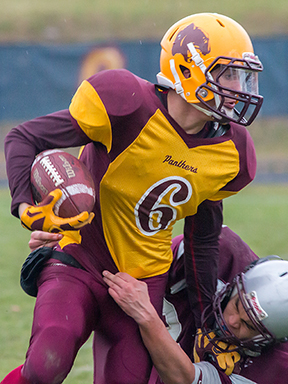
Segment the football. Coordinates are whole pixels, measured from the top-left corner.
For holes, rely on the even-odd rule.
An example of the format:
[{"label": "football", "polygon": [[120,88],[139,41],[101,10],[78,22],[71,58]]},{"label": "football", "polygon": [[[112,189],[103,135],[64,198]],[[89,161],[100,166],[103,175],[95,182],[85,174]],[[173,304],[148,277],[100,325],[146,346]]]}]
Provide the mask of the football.
[{"label": "football", "polygon": [[33,198],[35,203],[39,203],[51,192],[56,189],[61,189],[63,195],[55,205],[54,210],[55,215],[64,218],[73,217],[84,211],[88,211],[90,213],[93,209],[95,202],[95,186],[91,174],[85,165],[73,155],[61,150],[47,150],[36,156],[31,168],[31,181]]}]

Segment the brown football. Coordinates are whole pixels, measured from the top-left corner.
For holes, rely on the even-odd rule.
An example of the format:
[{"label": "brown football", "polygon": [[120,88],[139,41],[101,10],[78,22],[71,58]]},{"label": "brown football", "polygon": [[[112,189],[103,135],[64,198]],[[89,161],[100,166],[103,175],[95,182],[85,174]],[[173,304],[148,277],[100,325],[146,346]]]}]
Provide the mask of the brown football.
[{"label": "brown football", "polygon": [[54,212],[57,216],[65,218],[74,216],[84,211],[88,211],[90,213],[93,209],[95,202],[95,186],[91,174],[85,165],[73,155],[61,150],[46,150],[38,155],[32,165],[31,170],[31,180],[33,196],[35,203],[39,203],[52,191],[59,188],[62,192],[62,196],[59,201],[55,204]]}]

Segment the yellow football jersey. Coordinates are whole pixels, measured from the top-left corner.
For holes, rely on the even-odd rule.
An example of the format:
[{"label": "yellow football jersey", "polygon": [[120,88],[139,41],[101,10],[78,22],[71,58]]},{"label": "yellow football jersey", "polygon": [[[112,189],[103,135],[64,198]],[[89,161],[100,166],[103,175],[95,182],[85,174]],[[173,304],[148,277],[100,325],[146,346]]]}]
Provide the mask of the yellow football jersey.
[{"label": "yellow football jersey", "polygon": [[[149,277],[167,272],[172,261],[171,244],[172,229],[176,221],[195,214],[200,203],[207,199],[220,200],[237,192],[253,179],[255,172],[255,155],[252,141],[246,129],[239,126],[232,125],[222,137],[207,138],[187,134],[172,120],[163,104],[155,92],[154,85],[138,78],[126,70],[118,70],[93,77],[81,85],[75,95],[70,106],[70,113],[82,130],[93,142],[102,144],[105,148],[103,172],[96,182],[99,187],[99,198],[95,214],[100,215],[104,239],[108,249],[118,269],[138,278]],[[99,171],[102,163],[95,153],[95,146],[88,145],[83,151],[82,158],[93,174]],[[90,239],[89,247],[97,252],[97,243]],[[80,234],[86,237],[84,227]],[[99,232],[95,224],[93,229]],[[65,245],[70,245],[66,240]]]}]

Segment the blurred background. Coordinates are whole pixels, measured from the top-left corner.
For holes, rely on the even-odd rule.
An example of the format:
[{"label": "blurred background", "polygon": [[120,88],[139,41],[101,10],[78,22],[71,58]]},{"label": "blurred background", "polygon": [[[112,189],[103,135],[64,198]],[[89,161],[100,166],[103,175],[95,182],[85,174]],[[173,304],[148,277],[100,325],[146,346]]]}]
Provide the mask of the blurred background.
[{"label": "blurred background", "polygon": [[[182,17],[199,12],[217,12],[231,17],[240,23],[250,34],[256,53],[264,64],[264,72],[259,76],[260,92],[264,97],[264,104],[259,116],[249,129],[255,144],[258,161],[256,180],[236,196],[228,199],[224,202],[225,223],[242,236],[259,256],[275,254],[288,259],[287,245],[288,185],[288,78],[287,73],[288,51],[288,2],[283,0],[272,2],[268,0],[243,0],[235,2],[226,0],[180,0],[107,0],[0,0],[0,228],[0,380],[9,371],[23,362],[29,338],[34,300],[23,293],[19,285],[19,275],[22,264],[28,254],[28,241],[30,234],[20,226],[19,221],[10,215],[10,199],[6,177],[3,145],[4,137],[12,127],[23,121],[61,109],[67,108],[77,87],[82,80],[103,69],[126,68],[152,82],[156,81],[156,75],[159,69],[160,40],[168,28]],[[91,339],[80,352],[72,372],[64,383],[92,383],[92,370]],[[181,230],[181,224],[176,230],[175,235]]]}]

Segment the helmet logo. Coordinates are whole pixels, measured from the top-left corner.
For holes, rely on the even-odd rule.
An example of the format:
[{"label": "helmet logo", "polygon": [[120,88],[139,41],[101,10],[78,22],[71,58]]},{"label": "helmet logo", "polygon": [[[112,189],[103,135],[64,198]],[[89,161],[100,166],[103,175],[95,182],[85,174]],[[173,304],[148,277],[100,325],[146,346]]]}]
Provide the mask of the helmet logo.
[{"label": "helmet logo", "polygon": [[172,47],[172,53],[173,57],[176,53],[182,54],[186,62],[191,62],[191,54],[187,46],[188,43],[192,42],[196,49],[199,49],[204,56],[210,53],[211,48],[210,48],[208,36],[199,28],[192,23],[178,33]]},{"label": "helmet logo", "polygon": [[254,310],[255,313],[257,317],[258,321],[263,321],[266,317],[267,319],[268,315],[261,306],[258,299],[257,295],[255,291],[251,291],[250,293],[245,294],[245,298],[247,302],[248,301]]},{"label": "helmet logo", "polygon": [[259,61],[258,55],[257,57],[254,53],[250,52],[245,52],[242,54],[242,58],[245,60],[249,60],[248,61],[250,60]]}]

